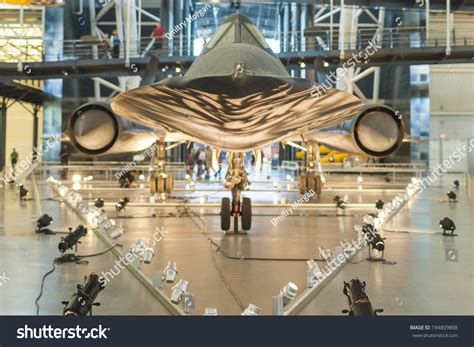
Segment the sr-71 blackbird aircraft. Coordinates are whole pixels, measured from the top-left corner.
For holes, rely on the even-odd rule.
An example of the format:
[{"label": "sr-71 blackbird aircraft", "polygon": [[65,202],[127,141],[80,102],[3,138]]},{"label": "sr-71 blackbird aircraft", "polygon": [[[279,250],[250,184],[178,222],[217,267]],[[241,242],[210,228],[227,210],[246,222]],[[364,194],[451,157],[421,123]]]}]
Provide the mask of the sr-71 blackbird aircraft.
[{"label": "sr-71 blackbird aircraft", "polygon": [[[306,150],[306,171],[300,178],[300,189],[302,193],[311,189],[321,192],[322,182],[318,142],[334,149],[377,157],[389,155],[399,148],[404,136],[404,124],[392,109],[383,105],[364,106],[360,99],[343,91],[332,89],[322,91],[315,83],[306,79],[291,77],[284,66],[271,50],[256,27],[247,17],[239,13],[231,16],[223,23],[184,76],[165,79],[157,83],[123,92],[114,98],[110,106],[103,104],[86,104],[75,111],[70,120],[69,133],[72,142],[78,150],[93,155],[127,150],[134,143],[136,150],[144,149],[158,140],[157,153],[158,171],[150,183],[152,193],[170,193],[173,185],[172,176],[167,176],[165,171],[166,151],[165,142],[174,141],[181,144],[185,141],[193,141],[213,146],[214,160],[221,151],[227,151],[229,166],[224,186],[232,191],[232,200],[224,197],[221,202],[221,228],[227,231],[234,219],[234,231],[238,231],[238,221],[240,216],[242,229],[248,231],[251,227],[252,215],[250,198],[241,198],[241,192],[247,188],[249,183],[245,169],[245,151],[253,150],[259,164],[261,159],[260,148],[279,141]],[[153,132],[128,132],[123,128],[124,120],[120,117],[153,129]],[[320,129],[333,127],[341,122],[347,130],[345,134],[320,133]]]}]

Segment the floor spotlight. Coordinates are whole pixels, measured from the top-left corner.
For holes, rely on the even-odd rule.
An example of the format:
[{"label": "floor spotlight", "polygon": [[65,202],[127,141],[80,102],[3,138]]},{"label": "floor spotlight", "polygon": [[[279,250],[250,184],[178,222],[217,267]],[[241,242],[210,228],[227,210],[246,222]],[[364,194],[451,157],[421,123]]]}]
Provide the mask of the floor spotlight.
[{"label": "floor spotlight", "polygon": [[456,227],[454,221],[447,217],[444,217],[439,223],[440,228],[443,230],[443,235],[447,235],[447,232],[449,231],[452,233],[449,235],[453,236],[455,235],[454,232],[456,229]]},{"label": "floor spotlight", "polygon": [[119,238],[124,235],[124,230],[123,228],[119,228],[115,230],[109,235],[111,239],[115,240]]},{"label": "floor spotlight", "polygon": [[319,266],[315,260],[311,259],[306,262],[307,266],[307,282],[308,288],[312,288],[317,282],[321,276],[321,271]]},{"label": "floor spotlight", "polygon": [[72,177],[72,181],[75,183],[79,183],[81,180],[81,176],[78,174],[74,174]]},{"label": "floor spotlight", "polygon": [[249,304],[247,308],[240,314],[243,316],[257,316],[260,314],[261,308],[258,307],[252,304]]},{"label": "floor spotlight", "polygon": [[453,182],[456,189],[459,189],[460,184],[459,180],[456,180]]},{"label": "floor spotlight", "polygon": [[143,252],[143,262],[146,264],[150,264],[155,254],[154,249],[153,247],[146,247]]},{"label": "floor spotlight", "polygon": [[457,202],[457,197],[456,193],[452,192],[454,191],[449,191],[447,194],[448,197],[448,201],[451,202]]},{"label": "floor spotlight", "polygon": [[349,315],[360,316],[376,316],[378,313],[383,312],[383,309],[373,309],[369,299],[365,292],[366,283],[361,281],[357,278],[355,278],[349,282],[344,282],[343,292],[346,296],[348,301],[349,310],[343,310],[342,313],[348,313]]},{"label": "floor spotlight", "polygon": [[119,212],[123,210],[129,202],[130,201],[128,197],[125,197],[119,201],[116,205],[116,211]]},{"label": "floor spotlight", "polygon": [[338,195],[337,195],[333,198],[333,202],[337,205],[336,206],[341,209],[345,209],[346,207],[346,202],[344,198],[342,198]]},{"label": "floor spotlight", "polygon": [[36,233],[53,234],[55,233],[50,230],[46,228],[53,223],[53,218],[47,214],[43,214],[37,221],[36,229]]},{"label": "floor spotlight", "polygon": [[178,304],[182,299],[183,294],[187,292],[189,283],[188,281],[181,279],[180,279],[176,285],[172,288],[171,298],[171,302],[175,303],[173,304]]},{"label": "floor spotlight", "polygon": [[100,303],[96,303],[95,301],[99,293],[104,289],[105,285],[105,281],[96,274],[92,272],[87,279],[84,285],[77,285],[77,291],[72,297],[70,301],[64,301],[61,303],[65,305],[63,312],[63,316],[85,316],[88,314],[92,315],[92,306],[100,306]]},{"label": "floor spotlight", "polygon": [[217,308],[205,308],[204,312],[204,316],[216,316],[218,315],[218,311]]},{"label": "floor spotlight", "polygon": [[285,306],[296,298],[297,290],[298,292],[298,287],[293,282],[289,282],[287,285],[280,290],[280,295],[282,296],[283,300],[283,306]]},{"label": "floor spotlight", "polygon": [[164,276],[167,283],[173,283],[175,280],[176,276],[178,272],[178,269],[176,261],[169,261],[166,266],[164,270]]},{"label": "floor spotlight", "polygon": [[80,238],[81,238],[87,234],[87,229],[83,225],[79,225],[73,232],[71,228],[70,227],[70,232],[66,237],[62,238],[58,245],[58,248],[61,253],[65,253],[68,249],[72,249],[75,245],[77,249],[77,244],[80,243]]},{"label": "floor spotlight", "polygon": [[332,260],[332,252],[328,249],[322,246],[320,246],[319,248],[318,246],[319,252],[320,258],[321,258],[327,262]]},{"label": "floor spotlight", "polygon": [[379,200],[376,201],[375,206],[377,210],[382,210],[385,204],[383,201],[379,199]]},{"label": "floor spotlight", "polygon": [[23,185],[19,185],[19,189],[20,199],[22,199],[26,197],[29,193],[30,192],[26,189],[25,189]]},{"label": "floor spotlight", "polygon": [[100,208],[104,207],[104,200],[101,198],[97,198],[96,200],[95,198],[94,206],[98,208]]},{"label": "floor spotlight", "polygon": [[372,248],[380,252],[383,251],[384,251],[385,247],[383,238],[378,233],[374,233],[373,236],[372,240],[368,244],[372,246]]}]

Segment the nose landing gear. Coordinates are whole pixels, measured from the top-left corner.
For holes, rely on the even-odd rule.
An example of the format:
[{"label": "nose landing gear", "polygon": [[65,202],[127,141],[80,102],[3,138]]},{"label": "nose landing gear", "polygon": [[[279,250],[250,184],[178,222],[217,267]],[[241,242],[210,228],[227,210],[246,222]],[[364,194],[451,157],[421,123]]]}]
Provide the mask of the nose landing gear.
[{"label": "nose landing gear", "polygon": [[[227,232],[231,227],[231,219],[233,219],[234,224],[234,228],[233,232],[229,233],[235,235],[240,234],[244,234],[251,229],[252,223],[252,212],[251,199],[247,197],[241,197],[241,192],[247,188],[249,184],[244,166],[244,154],[239,152],[240,153],[230,153],[229,158],[229,168],[226,177],[225,187],[231,189],[232,193],[232,204],[229,198],[222,198],[221,203],[221,229]],[[239,232],[239,216],[241,220],[241,225],[243,232]]]}]

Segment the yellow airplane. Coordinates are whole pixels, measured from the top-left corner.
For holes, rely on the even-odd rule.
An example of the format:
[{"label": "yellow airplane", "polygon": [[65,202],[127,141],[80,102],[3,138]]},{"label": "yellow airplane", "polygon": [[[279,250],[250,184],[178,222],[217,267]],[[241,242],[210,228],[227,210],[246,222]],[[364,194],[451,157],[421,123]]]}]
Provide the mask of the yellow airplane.
[{"label": "yellow airplane", "polygon": [[1,3],[13,5],[28,6],[63,6],[65,1],[61,0],[0,0],[0,5]]},{"label": "yellow airplane", "polygon": [[[339,163],[343,162],[346,158],[353,156],[353,154],[347,153],[338,152],[333,150],[331,150],[324,146],[319,146],[319,151],[322,157],[321,158],[321,163]],[[298,151],[296,154],[296,159],[304,159],[305,157],[305,151]],[[365,156],[357,155],[362,158],[368,158]]]}]

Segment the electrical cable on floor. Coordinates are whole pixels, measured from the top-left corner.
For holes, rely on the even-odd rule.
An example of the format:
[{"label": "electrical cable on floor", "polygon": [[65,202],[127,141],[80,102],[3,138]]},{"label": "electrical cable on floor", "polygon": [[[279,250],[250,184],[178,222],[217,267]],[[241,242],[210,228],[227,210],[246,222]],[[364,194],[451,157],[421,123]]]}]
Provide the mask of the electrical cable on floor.
[{"label": "electrical cable on floor", "polygon": [[[245,310],[245,307],[240,299],[238,295],[234,290],[229,282],[226,278],[215,257],[215,252],[212,248],[212,241],[208,235],[203,229],[202,227],[198,225],[193,217],[194,217],[193,213],[189,209],[185,207],[188,211],[188,215],[192,221],[201,232],[205,236],[208,241],[209,248],[213,262],[215,268],[220,278],[223,282],[232,296],[233,296],[235,300],[240,307],[242,311]],[[199,219],[203,225],[205,225],[204,221],[198,216],[198,220]]]},{"label": "electrical cable on floor", "polygon": [[113,249],[117,247],[124,247],[120,244],[115,244],[115,245],[104,251],[99,253],[87,255],[79,255],[76,257],[83,259],[81,258],[86,258],[98,256],[105,254],[109,252]]},{"label": "electrical cable on floor", "polygon": [[382,232],[396,233],[413,234],[419,234],[438,235],[442,235],[442,232],[431,232],[417,231],[401,230],[397,230],[381,229]]},{"label": "electrical cable on floor", "polygon": [[36,299],[35,301],[36,311],[36,315],[39,315],[39,310],[40,310],[38,302],[42,296],[43,292],[44,284],[46,277],[53,273],[55,271],[56,267],[56,261],[53,261],[52,264],[52,269],[44,275],[42,279],[40,291],[39,295]]},{"label": "electrical cable on floor", "polygon": [[88,261],[83,261],[80,259],[91,257],[99,256],[107,253],[116,247],[122,247],[122,244],[117,244],[104,251],[95,254],[85,255],[73,255],[70,261],[65,258],[60,257],[54,259],[52,263],[52,269],[45,274],[42,278],[41,286],[39,295],[35,301],[36,311],[36,315],[39,315],[39,305],[38,303],[43,294],[43,290],[46,277],[47,277],[54,272],[56,268],[56,264],[60,264],[70,262],[74,262],[77,264],[84,264],[82,265],[88,264]]},{"label": "electrical cable on floor", "polygon": [[[209,237],[209,241],[216,247],[216,251],[222,253],[225,258],[236,260],[244,260],[267,261],[306,261],[310,258],[276,258],[256,257],[246,257],[232,256],[227,254],[227,252],[222,249],[221,246],[214,241]],[[202,221],[203,224],[205,224],[201,217],[204,214],[198,214],[191,211],[188,207],[184,206],[177,207],[178,211],[178,215],[173,215],[178,218],[183,217],[188,217],[191,213]],[[320,258],[311,258],[316,261],[325,262],[325,260]],[[209,214],[212,215],[214,214]]]},{"label": "electrical cable on floor", "polygon": [[[41,201],[48,201],[63,202],[62,200],[58,200],[53,198],[44,198],[40,199],[37,200]],[[23,199],[23,201],[36,201],[36,199],[28,198],[27,199]]]},{"label": "electrical cable on floor", "polygon": [[157,216],[156,214],[152,214],[150,215],[118,215],[114,218],[119,219],[132,219],[149,218],[157,218]]}]

